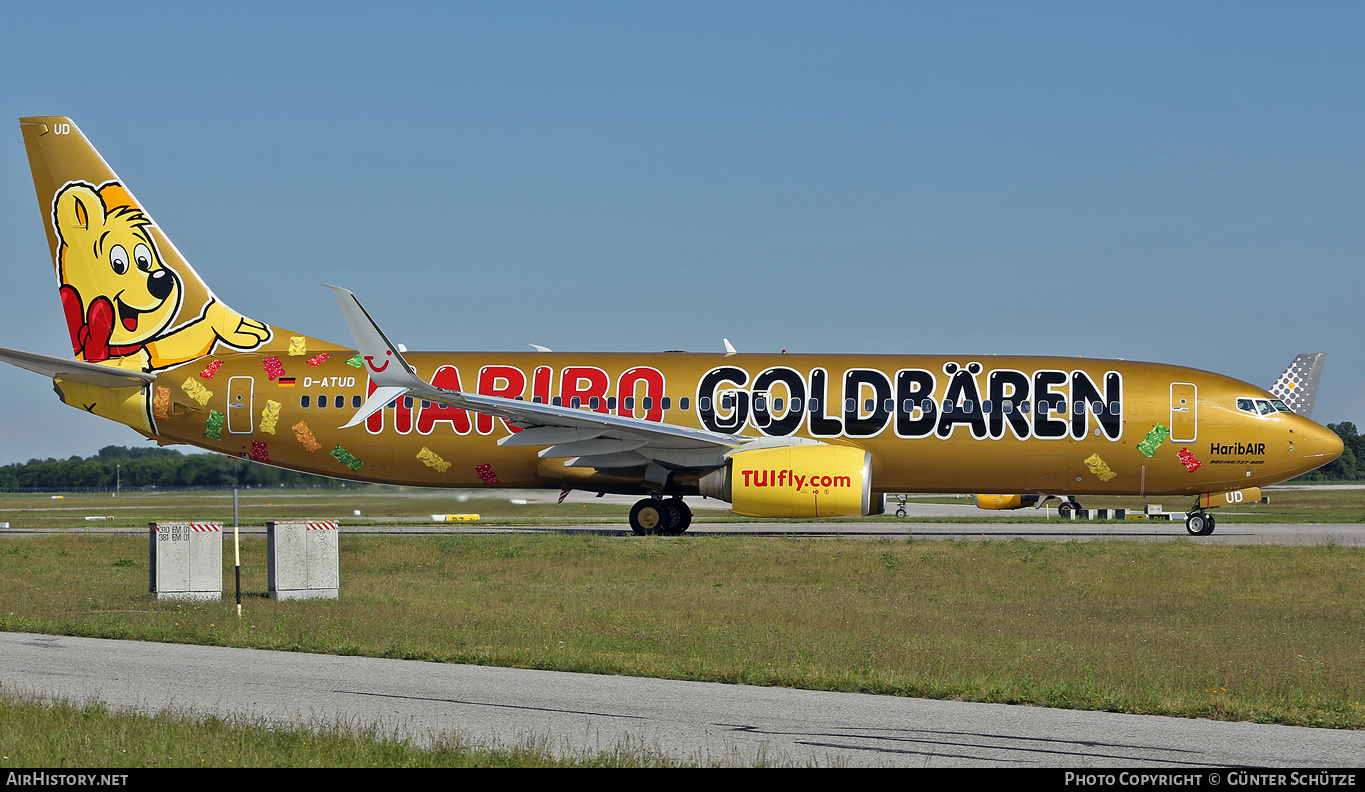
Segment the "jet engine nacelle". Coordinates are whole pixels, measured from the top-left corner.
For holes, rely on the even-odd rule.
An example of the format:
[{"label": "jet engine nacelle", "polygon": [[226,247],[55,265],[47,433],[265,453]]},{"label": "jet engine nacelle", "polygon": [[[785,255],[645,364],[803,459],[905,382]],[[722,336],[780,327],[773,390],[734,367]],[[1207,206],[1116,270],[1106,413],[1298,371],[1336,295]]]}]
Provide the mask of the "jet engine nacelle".
[{"label": "jet engine nacelle", "polygon": [[732,512],[745,516],[779,518],[846,517],[867,515],[875,511],[871,491],[871,454],[859,448],[827,445],[793,445],[736,452],[729,457],[724,467],[709,474],[699,481],[701,494],[732,503]]},{"label": "jet engine nacelle", "polygon": [[978,508],[989,510],[1009,510],[1036,506],[1040,497],[1035,494],[1024,495],[1018,494],[979,494],[975,496]]}]

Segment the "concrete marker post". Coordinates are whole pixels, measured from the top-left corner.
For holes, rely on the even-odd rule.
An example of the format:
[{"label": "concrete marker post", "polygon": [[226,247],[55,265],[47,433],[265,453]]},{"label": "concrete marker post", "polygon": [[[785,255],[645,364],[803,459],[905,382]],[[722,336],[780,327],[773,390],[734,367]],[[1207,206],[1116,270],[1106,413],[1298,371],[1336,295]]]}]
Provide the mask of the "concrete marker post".
[{"label": "concrete marker post", "polygon": [[159,600],[220,600],[222,595],[222,522],[151,522],[149,526],[149,589],[153,598]]},{"label": "concrete marker post", "polygon": [[267,522],[269,598],[277,600],[326,598],[339,599],[339,550],[338,543],[339,525],[332,521],[311,521],[307,522]]}]

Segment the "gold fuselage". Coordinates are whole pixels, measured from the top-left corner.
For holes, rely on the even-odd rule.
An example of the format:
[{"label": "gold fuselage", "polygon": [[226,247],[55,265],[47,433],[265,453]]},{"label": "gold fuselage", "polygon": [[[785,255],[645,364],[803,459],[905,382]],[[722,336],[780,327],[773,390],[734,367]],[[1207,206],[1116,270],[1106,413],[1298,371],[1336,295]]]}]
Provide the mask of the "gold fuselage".
[{"label": "gold fuselage", "polygon": [[[575,406],[616,414],[746,436],[789,435],[862,448],[872,453],[872,490],[898,492],[1166,495],[1217,492],[1273,484],[1328,463],[1341,452],[1341,441],[1325,427],[1293,413],[1253,414],[1237,409],[1237,398],[1271,399],[1266,390],[1228,377],[1183,367],[1137,362],[1046,357],[998,356],[633,353],[493,353],[407,353],[419,377],[446,388]],[[634,492],[629,474],[587,479],[591,471],[567,468],[563,459],[542,459],[534,447],[502,447],[495,442],[511,432],[501,419],[419,403],[391,405],[362,425],[340,430],[369,392],[366,371],[346,350],[314,363],[302,356],[245,353],[208,357],[157,374],[163,402],[152,422],[153,436],[337,478],[432,487],[562,487]],[[214,411],[222,416],[218,439],[211,438]],[[222,360],[210,379],[200,373],[214,360]]]}]

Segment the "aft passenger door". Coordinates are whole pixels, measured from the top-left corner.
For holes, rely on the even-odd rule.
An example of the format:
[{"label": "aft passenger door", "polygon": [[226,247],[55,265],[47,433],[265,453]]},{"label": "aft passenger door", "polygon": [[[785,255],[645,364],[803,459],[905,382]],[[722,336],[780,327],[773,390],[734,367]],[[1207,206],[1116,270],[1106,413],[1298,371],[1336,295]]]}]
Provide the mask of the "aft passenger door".
[{"label": "aft passenger door", "polygon": [[254,378],[249,376],[238,376],[229,378],[228,388],[227,426],[230,434],[251,434],[253,427],[252,404],[253,400]]}]

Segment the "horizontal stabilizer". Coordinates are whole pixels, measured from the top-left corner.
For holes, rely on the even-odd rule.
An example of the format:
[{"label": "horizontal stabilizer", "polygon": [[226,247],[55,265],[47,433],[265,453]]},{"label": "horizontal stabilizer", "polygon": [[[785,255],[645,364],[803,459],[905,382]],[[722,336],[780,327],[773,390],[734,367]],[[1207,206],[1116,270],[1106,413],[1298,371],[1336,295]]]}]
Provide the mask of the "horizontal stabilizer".
[{"label": "horizontal stabilizer", "polygon": [[156,375],[120,369],[108,366],[14,350],[0,348],[0,360],[21,368],[56,379],[81,383],[98,387],[115,388],[139,387],[156,381]]}]

